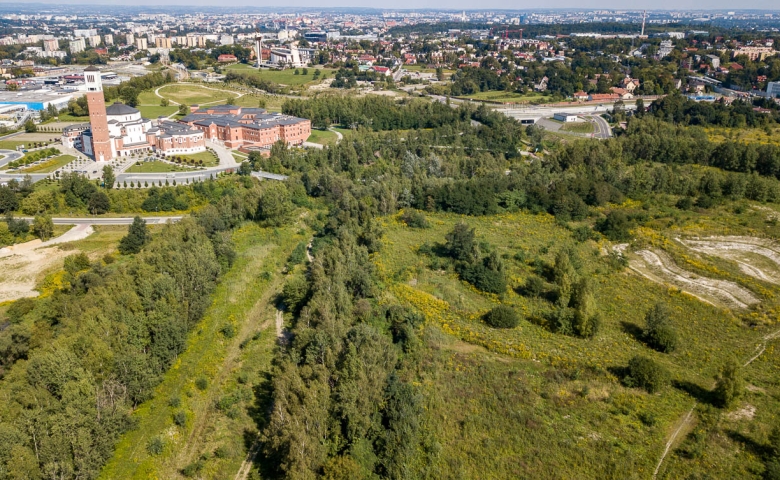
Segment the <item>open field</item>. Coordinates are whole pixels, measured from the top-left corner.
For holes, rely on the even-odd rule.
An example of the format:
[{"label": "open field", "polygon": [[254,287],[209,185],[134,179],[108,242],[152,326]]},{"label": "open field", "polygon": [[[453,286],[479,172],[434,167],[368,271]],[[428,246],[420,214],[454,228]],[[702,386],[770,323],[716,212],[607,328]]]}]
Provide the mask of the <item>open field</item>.
[{"label": "open field", "polygon": [[295,76],[295,69],[276,70],[264,69],[259,70],[243,64],[237,64],[226,67],[224,71],[234,71],[254,75],[266,80],[276,83],[286,85],[302,85],[314,81],[314,70],[320,70],[320,79],[324,78],[326,73],[328,77],[332,77],[333,69],[316,69],[312,67],[308,67],[308,76],[301,73],[303,69],[299,69],[299,74]]},{"label": "open field", "polygon": [[124,173],[162,173],[169,172],[190,171],[190,168],[181,167],[164,162],[158,161],[148,161],[137,163],[128,168]]},{"label": "open field", "polygon": [[[234,92],[225,90],[214,87],[207,87],[194,84],[182,83],[176,84],[169,84],[160,88],[159,92],[162,96],[178,103],[190,106],[196,104],[217,104],[225,101],[227,98],[239,96]],[[159,105],[160,98],[158,98],[156,103]]]},{"label": "open field", "polygon": [[[748,408],[767,426],[779,405],[777,401],[780,361],[763,342],[778,326],[748,328],[754,309],[718,307],[676,289],[652,282],[628,269],[614,269],[595,242],[575,243],[569,230],[547,215],[505,214],[479,218],[454,215],[425,213],[432,226],[426,230],[409,229],[396,216],[384,218],[384,248],[374,260],[389,296],[416,307],[427,317],[426,338],[431,375],[422,380],[437,442],[444,445],[439,462],[441,477],[474,478],[484,476],[527,478],[558,478],[550,472],[577,472],[577,478],[650,478],[673,432],[678,432],[660,469],[658,478],[685,478],[687,472],[718,471],[726,478],[760,478],[745,472],[761,468],[761,461],[744,450],[745,438],[764,438],[767,433],[740,415],[728,413],[713,423],[706,394],[723,359],[733,356],[742,363],[757,357],[743,372],[751,386],[735,411]],[[510,286],[500,297],[501,303],[512,306],[524,319],[516,329],[492,329],[481,321],[481,315],[500,301],[497,296],[479,292],[450,270],[430,269],[431,256],[416,253],[426,239],[430,245],[444,244],[444,235],[461,219],[476,229],[478,239],[488,241],[503,260]],[[575,248],[594,285],[596,302],[601,313],[601,330],[592,341],[551,332],[546,316],[552,306],[546,298],[521,294],[528,278],[550,267],[559,248]],[[745,275],[729,260],[692,257],[695,253],[679,244],[662,264],[670,271],[689,270],[719,288],[728,288],[743,305],[761,299],[761,309],[775,309],[778,288]],[[768,213],[760,210],[746,213],[744,220],[717,209],[701,213],[685,212],[670,231],[662,213],[648,224],[658,224],[665,238],[676,236],[675,232],[747,232],[753,222],[760,226]],[[637,353],[652,358],[670,370],[675,385],[653,395],[621,385],[616,374]],[[645,313],[659,300],[670,307],[681,346],[669,355],[652,351],[640,340]],[[692,430],[709,439],[707,460],[685,456],[693,440],[687,435]],[[637,234],[639,245],[655,245],[645,228]]]},{"label": "open field", "polygon": [[[186,350],[167,373],[152,399],[144,403],[133,413],[139,427],[125,435],[118,445],[115,454],[103,470],[101,477],[107,479],[162,478],[171,479],[182,478],[181,469],[198,462],[198,478],[211,479],[234,478],[246,456],[246,441],[254,436],[254,421],[249,412],[253,411],[254,390],[264,389],[276,341],[274,321],[275,313],[274,300],[282,282],[281,268],[295,245],[304,239],[292,226],[280,229],[264,229],[248,223],[234,234],[238,255],[235,264],[220,282],[210,307],[190,336]],[[157,456],[150,455],[146,449],[147,442],[156,437],[163,438],[165,446],[163,453]],[[178,427],[173,420],[175,412],[185,412],[186,424]],[[195,379],[206,378],[208,386],[202,390],[195,387]],[[224,333],[227,324],[236,332],[229,336]]]},{"label": "open field", "polygon": [[335,144],[337,138],[336,134],[333,132],[325,130],[312,129],[311,134],[307,140],[308,142],[317,143],[325,145]]},{"label": "open field", "polygon": [[75,157],[70,155],[60,155],[40,164],[20,170],[25,173],[50,173],[66,165],[75,159]]},{"label": "open field", "polygon": [[574,133],[580,133],[585,134],[594,132],[594,127],[593,123],[589,122],[570,122],[562,125],[560,129],[562,131]]},{"label": "open field", "polygon": [[507,103],[546,103],[548,97],[546,97],[538,93],[519,94],[517,93],[501,91],[485,91],[462,97],[471,99]]},{"label": "open field", "polygon": [[161,116],[166,117],[175,113],[178,111],[178,107],[174,106],[170,106],[166,107],[159,106],[159,101],[157,105],[139,105],[136,107],[141,113],[144,118],[156,119]]},{"label": "open field", "polygon": [[[85,228],[82,226],[70,231],[61,238],[56,238],[44,246],[39,239],[0,250],[0,302],[42,294],[47,295],[57,288],[61,288],[62,275],[56,273],[62,269],[64,258],[73,253],[84,252],[94,259],[113,251],[120,238],[126,234],[128,227],[112,227],[106,226]],[[61,228],[56,228],[55,234],[64,234]],[[74,239],[65,243],[55,243],[67,239]]]}]

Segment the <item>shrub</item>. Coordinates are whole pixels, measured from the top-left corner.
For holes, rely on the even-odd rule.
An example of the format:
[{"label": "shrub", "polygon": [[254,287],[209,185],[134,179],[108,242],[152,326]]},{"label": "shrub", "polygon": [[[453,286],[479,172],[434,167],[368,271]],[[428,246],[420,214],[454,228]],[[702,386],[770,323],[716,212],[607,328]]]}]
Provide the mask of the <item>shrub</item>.
[{"label": "shrub", "polygon": [[235,337],[236,333],[236,329],[234,325],[231,323],[225,323],[227,324],[223,325],[220,331],[225,338],[229,339]]},{"label": "shrub", "polygon": [[738,364],[734,361],[730,359],[720,370],[719,374],[716,378],[716,385],[713,392],[715,401],[717,405],[723,408],[728,408],[734,405],[741,395],[744,388],[744,384]]},{"label": "shrub", "polygon": [[670,319],[670,312],[664,304],[658,303],[645,315],[646,326],[643,333],[643,338],[648,345],[657,350],[662,352],[669,353],[675,349],[677,344],[677,335],[673,325]]},{"label": "shrub", "polygon": [[178,395],[174,395],[169,398],[168,405],[171,407],[178,408],[181,404],[181,399]]},{"label": "shrub", "polygon": [[690,198],[692,197],[685,196],[681,198],[676,202],[676,208],[683,210],[690,210],[693,206],[694,201]]},{"label": "shrub", "polygon": [[513,308],[505,305],[500,305],[495,307],[484,315],[483,319],[488,325],[494,328],[515,328],[519,323],[519,319],[517,314]]},{"label": "shrub", "polygon": [[147,442],[146,451],[151,455],[158,455],[162,454],[165,446],[163,439],[159,436],[154,436]]},{"label": "shrub", "polygon": [[207,379],[203,377],[199,377],[195,382],[195,385],[199,390],[204,391],[208,387],[208,383]]},{"label": "shrub", "polygon": [[415,211],[405,211],[401,218],[402,221],[408,226],[412,228],[418,228],[422,229],[426,228],[430,228],[430,224],[422,213]]},{"label": "shrub", "polygon": [[490,269],[480,262],[474,265],[464,264],[459,269],[459,273],[462,278],[476,287],[478,289],[490,293],[500,294],[506,291],[507,284],[505,276],[503,272]]},{"label": "shrub", "polygon": [[623,211],[615,210],[608,213],[606,217],[597,224],[597,228],[604,236],[613,241],[626,241],[630,239],[630,232],[629,234],[630,223],[627,216]]},{"label": "shrub", "polygon": [[184,427],[186,424],[187,419],[186,414],[184,411],[177,411],[173,416],[173,420],[176,425],[180,427]]},{"label": "shrub", "polygon": [[623,382],[626,386],[643,388],[650,393],[655,393],[668,385],[670,378],[669,372],[663,367],[651,359],[641,356],[635,356],[628,362],[627,376],[623,378]]}]

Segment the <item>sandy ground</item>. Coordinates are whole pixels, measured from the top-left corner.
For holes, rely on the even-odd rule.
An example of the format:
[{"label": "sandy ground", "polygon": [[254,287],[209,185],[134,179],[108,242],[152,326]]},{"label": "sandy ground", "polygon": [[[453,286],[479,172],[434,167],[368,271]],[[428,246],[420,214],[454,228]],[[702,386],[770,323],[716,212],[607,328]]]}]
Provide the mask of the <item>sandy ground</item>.
[{"label": "sandy ground", "polygon": [[57,247],[57,244],[79,240],[87,237],[94,231],[90,225],[80,225],[73,228],[61,236],[46,242],[36,240],[0,249],[0,302],[39,295],[35,288],[36,282],[40,274],[58,265],[61,266],[65,257],[76,252],[72,250],[65,251]]},{"label": "sandy ground", "polygon": [[732,282],[702,277],[682,269],[678,266],[663,251],[640,250],[628,261],[631,269],[651,280],[658,283],[674,286],[694,296],[707,303],[728,308],[744,309],[759,301],[751,292]]},{"label": "sandy ground", "polygon": [[780,246],[772,240],[752,237],[732,236],[719,236],[715,237],[680,239],[679,241],[694,251],[731,260],[737,263],[742,272],[755,278],[773,283],[780,283]]},{"label": "sandy ground", "polygon": [[9,138],[9,140],[21,142],[48,142],[57,139],[61,137],[60,133],[54,132],[40,132],[36,133],[27,133]]}]

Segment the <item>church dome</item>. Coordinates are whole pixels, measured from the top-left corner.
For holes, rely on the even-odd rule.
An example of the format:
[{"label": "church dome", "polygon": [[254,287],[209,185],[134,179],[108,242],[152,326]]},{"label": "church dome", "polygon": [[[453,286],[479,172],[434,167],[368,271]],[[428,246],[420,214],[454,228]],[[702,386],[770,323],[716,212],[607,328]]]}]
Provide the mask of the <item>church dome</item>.
[{"label": "church dome", "polygon": [[119,102],[114,103],[106,108],[106,113],[108,116],[131,115],[139,112],[139,110]]}]

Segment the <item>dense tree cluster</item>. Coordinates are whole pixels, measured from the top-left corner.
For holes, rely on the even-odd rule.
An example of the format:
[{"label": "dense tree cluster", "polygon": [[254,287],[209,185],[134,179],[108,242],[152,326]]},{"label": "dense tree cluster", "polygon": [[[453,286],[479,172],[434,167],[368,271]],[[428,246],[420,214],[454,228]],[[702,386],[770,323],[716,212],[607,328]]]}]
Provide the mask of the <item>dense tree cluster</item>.
[{"label": "dense tree cluster", "polygon": [[[254,220],[265,185],[226,179],[197,186],[212,200],[193,217],[165,226],[160,233],[150,238],[142,221],[137,218],[119,247],[125,253],[136,253],[122,262],[111,262],[109,258],[93,261],[83,253],[69,256],[65,261],[64,287],[47,297],[20,300],[8,307],[0,332],[0,391],[6,400],[0,414],[0,478],[96,478],[120,433],[132,427],[131,410],[150,396],[154,387],[185,346],[187,334],[203,314],[220,274],[230,267],[234,257],[230,231],[245,220]],[[71,178],[67,186],[78,199],[85,183]]]}]

